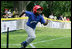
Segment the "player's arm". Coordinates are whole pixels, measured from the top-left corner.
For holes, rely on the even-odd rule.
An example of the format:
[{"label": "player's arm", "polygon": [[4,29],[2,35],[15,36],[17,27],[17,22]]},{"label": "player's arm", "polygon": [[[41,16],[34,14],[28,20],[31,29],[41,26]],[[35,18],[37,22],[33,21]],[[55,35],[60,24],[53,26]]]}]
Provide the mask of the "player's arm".
[{"label": "player's arm", "polygon": [[24,11],[26,12],[22,12],[19,17],[23,17],[21,16],[25,14],[25,16],[31,17],[29,16],[31,15],[29,11]]},{"label": "player's arm", "polygon": [[45,22],[45,20],[42,16],[40,20],[41,24],[45,25],[44,26],[48,24],[48,20],[47,18]]},{"label": "player's arm", "polygon": [[22,12],[19,17],[20,17],[24,14],[26,13],[24,12]]},{"label": "player's arm", "polygon": [[43,23],[44,26],[48,24],[48,18],[45,23]]}]

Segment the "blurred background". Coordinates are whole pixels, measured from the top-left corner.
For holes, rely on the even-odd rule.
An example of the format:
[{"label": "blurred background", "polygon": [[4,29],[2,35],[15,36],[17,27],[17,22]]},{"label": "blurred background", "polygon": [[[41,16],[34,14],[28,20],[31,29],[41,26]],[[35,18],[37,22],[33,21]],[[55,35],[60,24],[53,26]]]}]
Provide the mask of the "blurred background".
[{"label": "blurred background", "polygon": [[[20,43],[24,41],[25,41],[28,36],[25,30],[25,25],[28,20],[28,18],[24,15],[21,17],[19,17],[20,14],[25,11],[31,11],[31,12],[33,11],[33,7],[36,5],[39,5],[43,7],[43,10],[42,15],[46,21],[47,18],[49,23],[45,26],[39,22],[37,25],[36,30],[36,36],[37,36],[35,40],[28,46],[26,47],[29,48],[71,48],[71,1],[1,1],[1,48],[6,48],[7,38],[7,29],[9,26],[9,48],[20,48],[21,46],[21,44]],[[33,43],[33,47],[32,45]]]},{"label": "blurred background", "polygon": [[3,19],[3,15],[4,15],[7,9],[9,11],[13,14],[16,12],[17,15],[21,14],[22,11],[27,11],[25,10],[32,11],[34,5],[38,5],[42,6],[44,10],[43,9],[43,14],[48,18],[50,17],[48,16],[52,14],[57,17],[58,20],[59,18],[59,16],[63,16],[63,18],[66,17],[70,19],[71,17],[71,1],[1,1],[1,16]]}]

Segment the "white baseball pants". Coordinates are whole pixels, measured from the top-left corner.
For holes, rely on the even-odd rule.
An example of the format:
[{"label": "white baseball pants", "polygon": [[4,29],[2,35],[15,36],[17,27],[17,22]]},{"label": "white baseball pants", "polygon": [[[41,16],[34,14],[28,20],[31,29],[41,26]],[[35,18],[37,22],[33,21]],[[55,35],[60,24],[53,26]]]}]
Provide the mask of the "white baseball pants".
[{"label": "white baseball pants", "polygon": [[26,41],[28,44],[32,42],[36,37],[35,33],[35,29],[33,29],[30,27],[26,25],[25,24],[25,29],[28,35],[28,39],[27,37]]}]

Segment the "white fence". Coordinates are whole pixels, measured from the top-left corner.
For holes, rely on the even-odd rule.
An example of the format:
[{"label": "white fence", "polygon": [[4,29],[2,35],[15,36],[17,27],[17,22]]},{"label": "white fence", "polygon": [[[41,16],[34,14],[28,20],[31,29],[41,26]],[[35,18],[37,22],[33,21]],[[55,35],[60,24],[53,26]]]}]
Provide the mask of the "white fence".
[{"label": "white fence", "polygon": [[[20,19],[18,20],[7,20],[1,21],[1,32],[6,32],[7,31],[7,27],[9,27],[9,31],[17,30],[22,29],[24,29],[25,25],[27,21],[27,19]],[[49,23],[45,26],[39,22],[37,25],[37,27],[46,27],[53,28],[66,29],[71,29],[71,22],[65,22],[53,21],[49,20]]]},{"label": "white fence", "polygon": [[41,27],[45,27],[54,28],[65,29],[71,29],[71,22],[65,22],[53,21],[49,20],[49,23],[45,26],[42,24],[38,23],[38,25],[36,26]]}]

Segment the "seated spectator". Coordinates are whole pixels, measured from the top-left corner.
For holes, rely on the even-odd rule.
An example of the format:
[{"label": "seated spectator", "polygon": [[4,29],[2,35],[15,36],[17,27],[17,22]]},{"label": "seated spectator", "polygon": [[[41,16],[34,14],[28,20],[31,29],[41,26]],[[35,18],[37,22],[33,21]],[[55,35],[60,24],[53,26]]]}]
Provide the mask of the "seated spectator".
[{"label": "seated spectator", "polygon": [[6,13],[11,14],[11,11],[10,10]]},{"label": "seated spectator", "polygon": [[69,21],[71,20],[67,17],[67,19],[65,20]]},{"label": "seated spectator", "polygon": [[63,20],[63,15],[59,15],[61,16],[57,19],[59,20]]},{"label": "seated spectator", "polygon": [[5,13],[9,12],[7,11],[9,10],[5,8],[4,14]]},{"label": "seated spectator", "polygon": [[19,16],[19,14],[16,14],[12,15],[12,18],[18,18]]},{"label": "seated spectator", "polygon": [[12,13],[8,14],[8,18],[12,18],[12,14],[10,14]]},{"label": "seated spectator", "polygon": [[8,12],[7,11],[8,17],[8,18],[12,18],[12,14],[10,8]]},{"label": "seated spectator", "polygon": [[9,15],[6,13],[3,15],[3,18],[8,18]]},{"label": "seated spectator", "polygon": [[1,18],[5,18],[6,13],[3,13],[2,15],[3,17]]},{"label": "seated spectator", "polygon": [[16,7],[14,11],[13,12],[12,18],[13,16],[13,18],[17,18],[19,16],[18,11],[18,9]]},{"label": "seated spectator", "polygon": [[54,16],[54,20],[57,20],[57,18],[58,17]]},{"label": "seated spectator", "polygon": [[63,20],[66,21],[66,17],[65,16]]},{"label": "seated spectator", "polygon": [[15,11],[15,14],[18,14],[18,9],[16,7],[14,11]]},{"label": "seated spectator", "polygon": [[18,18],[19,16],[19,14],[15,14],[15,18]]},{"label": "seated spectator", "polygon": [[15,13],[15,9],[13,12],[13,16]]},{"label": "seated spectator", "polygon": [[49,18],[54,19],[53,12],[49,17]]}]

